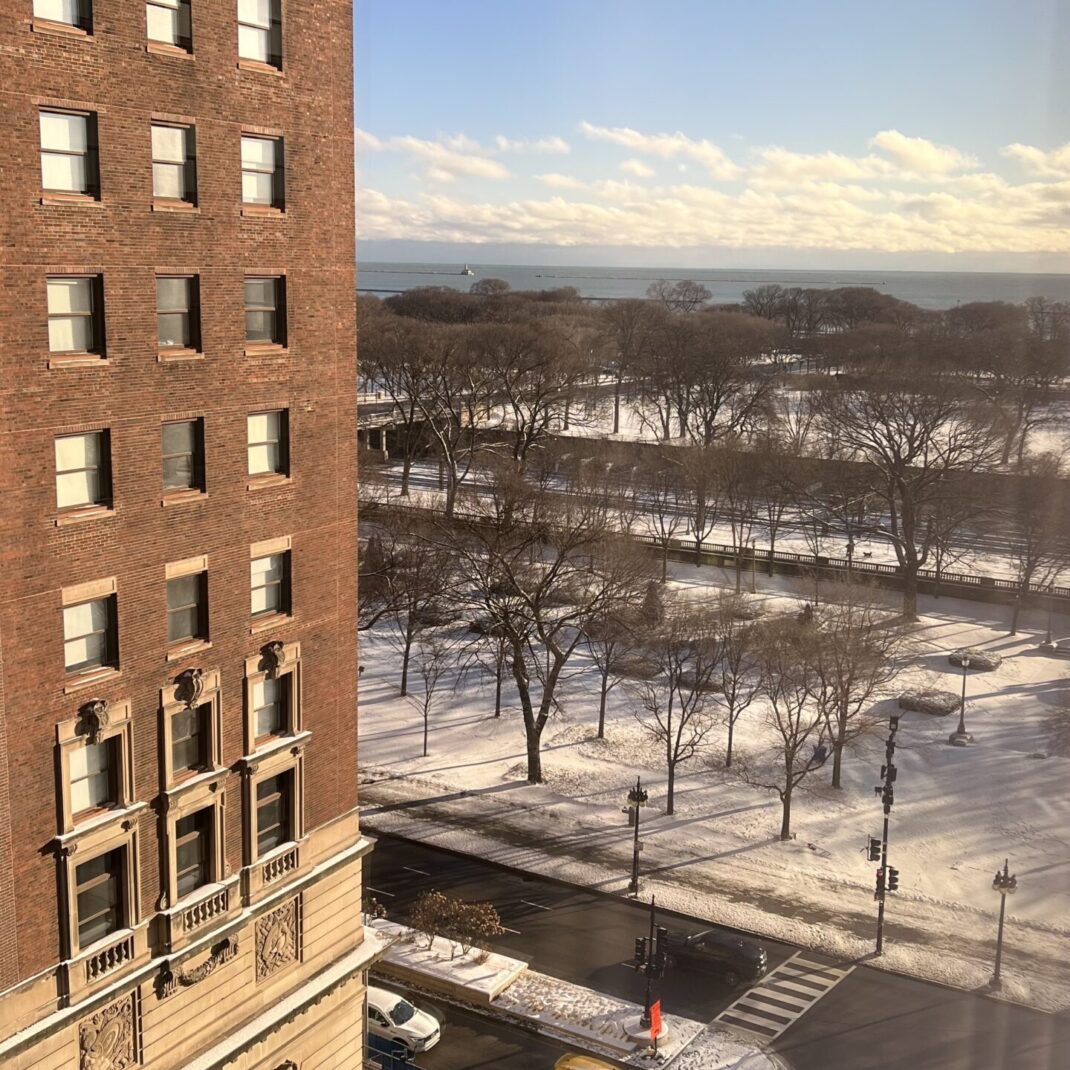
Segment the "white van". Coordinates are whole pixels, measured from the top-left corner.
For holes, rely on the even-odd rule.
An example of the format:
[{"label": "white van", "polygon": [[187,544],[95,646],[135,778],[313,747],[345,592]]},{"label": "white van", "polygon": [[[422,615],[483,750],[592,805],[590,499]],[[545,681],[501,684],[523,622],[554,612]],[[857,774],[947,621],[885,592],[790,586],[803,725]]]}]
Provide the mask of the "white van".
[{"label": "white van", "polygon": [[402,1045],[411,1056],[430,1049],[437,1044],[440,1038],[440,1023],[429,1014],[416,1008],[400,995],[378,987],[369,985],[367,991],[368,1031],[380,1037]]}]

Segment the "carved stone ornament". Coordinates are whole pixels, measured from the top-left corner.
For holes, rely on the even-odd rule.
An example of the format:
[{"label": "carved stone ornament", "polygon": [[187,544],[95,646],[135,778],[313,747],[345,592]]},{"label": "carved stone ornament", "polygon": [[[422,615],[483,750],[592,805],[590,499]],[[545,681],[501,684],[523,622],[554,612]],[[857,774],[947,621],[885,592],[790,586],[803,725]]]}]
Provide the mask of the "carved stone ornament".
[{"label": "carved stone ornament", "polygon": [[106,1007],[81,1024],[79,1030],[80,1070],[123,1070],[136,1062],[135,1027],[135,1005],[133,996]]},{"label": "carved stone ornament", "polygon": [[79,707],[80,718],[79,729],[81,733],[86,736],[90,744],[94,745],[99,742],[100,736],[110,723],[109,704],[107,699],[98,698],[87,701]]},{"label": "carved stone ornament", "polygon": [[183,703],[186,709],[192,709],[197,705],[204,690],[204,680],[205,672],[203,668],[187,668],[175,678],[175,696],[177,700]]},{"label": "carved stone ornament", "polygon": [[286,659],[285,650],[285,644],[280,640],[275,640],[264,645],[261,649],[264,668],[269,677],[276,678]]},{"label": "carved stone ornament", "polygon": [[186,970],[180,968],[174,971],[167,969],[158,980],[158,992],[161,999],[173,994],[178,988],[190,987],[209,977],[217,968],[234,958],[238,954],[239,946],[237,939],[227,937],[212,947],[209,957],[197,966]]},{"label": "carved stone ornament", "polygon": [[296,960],[298,927],[297,912],[297,898],[256,921],[256,972],[258,982],[283,966]]}]

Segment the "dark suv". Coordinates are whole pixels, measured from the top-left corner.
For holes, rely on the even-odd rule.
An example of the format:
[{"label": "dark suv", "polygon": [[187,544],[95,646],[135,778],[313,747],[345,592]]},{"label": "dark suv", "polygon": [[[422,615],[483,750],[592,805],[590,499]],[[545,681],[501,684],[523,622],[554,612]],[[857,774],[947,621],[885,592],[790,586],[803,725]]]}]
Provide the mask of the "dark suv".
[{"label": "dark suv", "polygon": [[731,988],[758,980],[767,971],[767,952],[761,945],[724,930],[710,929],[692,935],[670,930],[667,935],[666,946],[671,964],[675,963],[685,968],[707,972],[717,972],[724,983]]}]

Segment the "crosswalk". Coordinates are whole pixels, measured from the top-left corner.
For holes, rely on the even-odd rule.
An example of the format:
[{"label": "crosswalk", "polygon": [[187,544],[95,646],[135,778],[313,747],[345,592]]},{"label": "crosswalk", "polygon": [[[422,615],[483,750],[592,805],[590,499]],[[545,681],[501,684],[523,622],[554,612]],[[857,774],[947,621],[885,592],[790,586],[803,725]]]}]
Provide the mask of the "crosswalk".
[{"label": "crosswalk", "polygon": [[838,966],[811,952],[799,952],[778,966],[716,1017],[714,1022],[739,1030],[744,1030],[766,1041],[774,1040],[799,1018],[818,1000],[851,973],[855,966]]}]

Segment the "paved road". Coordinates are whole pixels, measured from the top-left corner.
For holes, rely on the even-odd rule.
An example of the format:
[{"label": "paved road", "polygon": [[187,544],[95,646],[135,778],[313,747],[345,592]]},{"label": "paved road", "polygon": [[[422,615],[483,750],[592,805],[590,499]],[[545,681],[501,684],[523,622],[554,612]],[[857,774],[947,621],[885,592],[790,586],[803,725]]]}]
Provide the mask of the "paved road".
[{"label": "paved road", "polygon": [[[954,991],[858,965],[790,1024],[773,1044],[773,1049],[796,1070],[1066,1070],[1070,1067],[1070,1015],[1049,1016],[972,994]],[[497,949],[528,959],[537,970],[640,1002],[643,982],[622,962],[630,956],[634,937],[646,931],[646,912],[640,905],[494,866],[480,860],[383,835],[369,859],[366,880],[369,895],[375,895],[397,918],[420,890],[434,888],[469,899],[492,901],[511,931],[494,943]],[[667,1010],[708,1022],[743,995],[726,989],[716,977],[678,970],[665,981],[660,994]],[[763,939],[769,953],[770,971],[783,964],[790,975],[796,948]],[[693,929],[704,927],[701,922],[674,919],[672,924]]]},{"label": "paved road", "polygon": [[[423,1009],[431,1011],[442,1023],[441,1041],[430,1052],[420,1055],[416,1060],[419,1070],[552,1070],[557,1059],[570,1049],[526,1031],[446,1004],[436,1004],[415,994],[414,1001]],[[393,989],[403,991],[398,985],[391,985]]]}]

